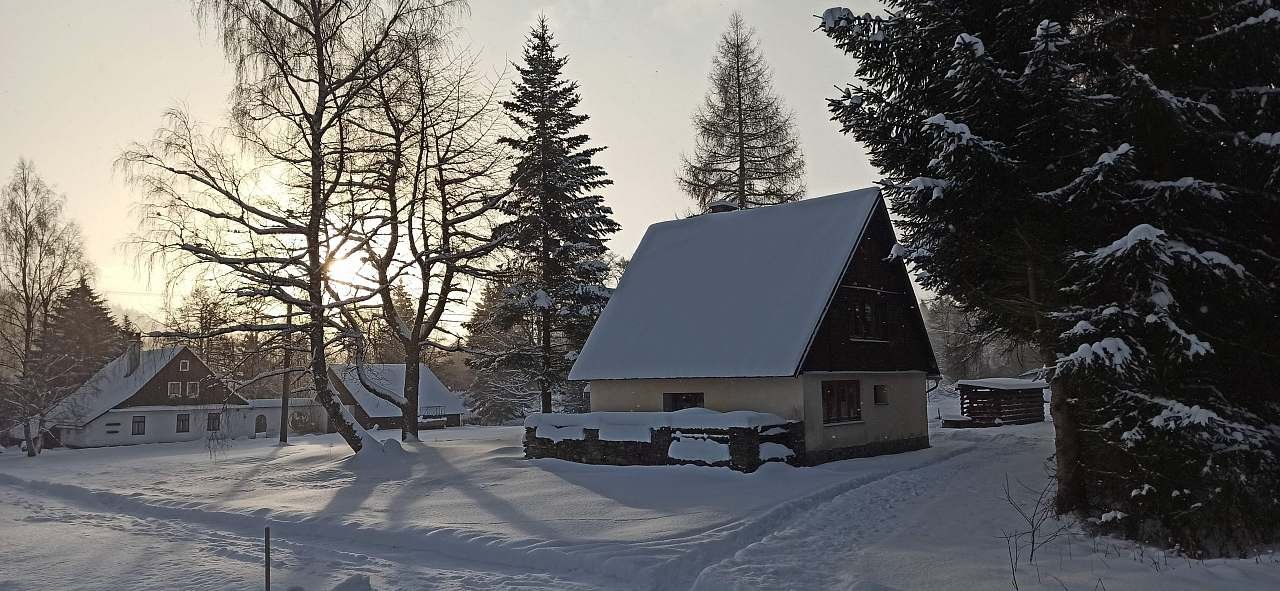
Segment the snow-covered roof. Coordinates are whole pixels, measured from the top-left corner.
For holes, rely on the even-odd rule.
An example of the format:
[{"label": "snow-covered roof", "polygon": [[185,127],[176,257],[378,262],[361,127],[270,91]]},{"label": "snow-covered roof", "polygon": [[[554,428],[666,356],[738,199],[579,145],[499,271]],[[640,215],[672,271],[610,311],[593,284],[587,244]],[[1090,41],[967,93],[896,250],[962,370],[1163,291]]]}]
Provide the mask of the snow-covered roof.
[{"label": "snow-covered roof", "polygon": [[1001,377],[999,378],[986,378],[963,380],[956,381],[957,385],[962,385],[1001,390],[1022,390],[1043,389],[1049,387],[1048,383],[1040,380],[1033,380]]},{"label": "snow-covered roof", "polygon": [[138,368],[128,374],[128,351],[107,364],[83,384],[71,395],[54,407],[48,416],[57,424],[71,426],[82,426],[127,400],[148,382],[183,350],[186,346],[172,346],[140,351]]},{"label": "snow-covered roof", "polygon": [[821,317],[872,212],[880,200],[878,188],[869,188],[791,203],[733,212],[706,214],[650,226],[627,267],[620,283],[574,364],[569,378],[576,380],[642,378],[795,376]]},{"label": "snow-covered roof", "polygon": [[[364,411],[373,418],[401,417],[400,409],[390,402],[371,393],[361,382],[353,364],[331,364],[330,368]],[[459,395],[448,390],[426,365],[420,365],[419,374],[419,404],[420,414],[424,414],[428,407],[444,407],[444,414],[460,414],[464,413],[462,400]],[[405,383],[405,366],[401,364],[365,364],[366,374],[376,385],[401,394]]]}]

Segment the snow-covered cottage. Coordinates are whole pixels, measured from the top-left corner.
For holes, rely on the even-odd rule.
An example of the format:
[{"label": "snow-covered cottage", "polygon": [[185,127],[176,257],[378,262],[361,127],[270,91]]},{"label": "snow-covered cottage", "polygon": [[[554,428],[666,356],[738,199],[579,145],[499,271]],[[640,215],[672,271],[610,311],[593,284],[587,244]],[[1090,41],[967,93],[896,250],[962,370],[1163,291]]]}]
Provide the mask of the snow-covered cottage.
[{"label": "snow-covered cottage", "polygon": [[[362,382],[354,364],[330,364],[330,381],[343,405],[348,406],[359,423],[365,428],[400,428],[402,421],[402,413],[396,405],[376,395]],[[426,365],[419,365],[419,428],[435,428],[460,425],[464,407],[460,395],[450,391]],[[401,364],[364,364],[365,374],[371,385],[398,393],[403,393],[405,381],[405,366]]]},{"label": "snow-covered cottage", "polygon": [[142,351],[139,343],[132,343],[126,352],[106,365],[51,411],[50,418],[56,438],[64,446],[75,448],[196,440],[213,435],[220,437],[236,437],[253,433],[255,425],[248,401],[231,392],[197,355],[184,345]]},{"label": "snow-covered cottage", "polygon": [[892,255],[896,239],[879,189],[869,188],[789,204],[703,215],[650,226],[572,369],[569,379],[589,381],[592,411],[672,411],[695,406],[721,411],[751,410],[802,422],[807,463],[928,447],[925,379],[938,371],[914,292],[902,260]]}]

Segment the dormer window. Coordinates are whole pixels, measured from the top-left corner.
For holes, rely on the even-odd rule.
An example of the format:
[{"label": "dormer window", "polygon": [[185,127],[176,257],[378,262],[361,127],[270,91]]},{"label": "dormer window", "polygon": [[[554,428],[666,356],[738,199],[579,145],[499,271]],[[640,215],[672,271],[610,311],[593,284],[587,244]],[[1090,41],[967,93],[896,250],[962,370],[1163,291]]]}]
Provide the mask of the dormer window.
[{"label": "dormer window", "polygon": [[189,371],[190,367],[190,360],[179,360],[179,372],[185,372]]}]

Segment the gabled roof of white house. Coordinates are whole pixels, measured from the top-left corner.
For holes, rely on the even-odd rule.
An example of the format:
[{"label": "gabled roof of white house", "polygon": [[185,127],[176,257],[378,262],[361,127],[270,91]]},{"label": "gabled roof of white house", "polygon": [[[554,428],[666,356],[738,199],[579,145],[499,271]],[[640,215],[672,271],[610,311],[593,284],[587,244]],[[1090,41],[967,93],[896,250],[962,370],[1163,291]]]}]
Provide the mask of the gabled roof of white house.
[{"label": "gabled roof of white house", "polygon": [[[332,364],[329,366],[360,406],[370,417],[377,418],[400,417],[401,413],[398,407],[374,394],[364,387],[357,374],[355,364]],[[464,413],[462,400],[459,395],[448,390],[426,365],[420,365],[419,376],[419,408],[421,414],[430,407],[444,407],[444,414],[460,414]],[[402,393],[405,382],[405,366],[401,364],[365,364],[366,374],[376,385],[398,393]]]},{"label": "gabled roof of white house", "polygon": [[140,351],[138,367],[129,374],[128,351],[107,364],[91,377],[72,394],[54,407],[48,416],[57,424],[71,426],[82,426],[127,400],[148,382],[183,350],[186,346],[172,346]]},{"label": "gabled roof of white house", "polygon": [[791,376],[797,373],[830,298],[880,198],[876,187],[796,202],[742,211],[707,214],[650,226],[625,271],[620,283],[574,364],[569,378],[576,380],[641,378]]}]

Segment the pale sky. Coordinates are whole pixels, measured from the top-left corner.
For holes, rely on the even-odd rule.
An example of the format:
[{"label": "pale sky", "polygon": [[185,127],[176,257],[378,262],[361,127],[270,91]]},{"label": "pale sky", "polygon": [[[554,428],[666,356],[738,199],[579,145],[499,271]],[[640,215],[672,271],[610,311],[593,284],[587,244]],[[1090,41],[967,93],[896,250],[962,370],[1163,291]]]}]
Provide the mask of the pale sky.
[{"label": "pale sky", "polygon": [[[519,58],[526,30],[540,12],[549,15],[561,52],[571,58],[565,72],[581,83],[581,111],[592,118],[583,126],[595,145],[609,146],[597,158],[615,184],[602,192],[623,229],[611,242],[613,251],[629,257],[649,224],[674,218],[692,205],[672,181],[682,153],[694,145],[689,118],[704,96],[712,51],[734,8],[755,28],[774,75],[775,90],[794,113],[798,133],[806,155],[808,196],[819,196],[870,185],[878,176],[861,149],[830,120],[825,101],[853,76],[853,63],[814,28],[823,9],[839,4],[859,12],[875,10],[875,2],[744,0],[738,1],[646,0],[472,1],[470,17],[460,22],[463,40],[480,51],[486,66],[497,72]],[[60,0],[54,1],[0,0],[0,179],[7,180],[19,156],[33,160],[40,174],[66,196],[69,216],[82,226],[98,287],[113,304],[159,316],[162,284],[136,265],[121,246],[138,224],[133,209],[139,198],[112,169],[115,158],[129,142],[150,140],[166,108],[183,104],[204,123],[220,124],[225,118],[232,73],[214,32],[199,30],[186,0]]]}]

